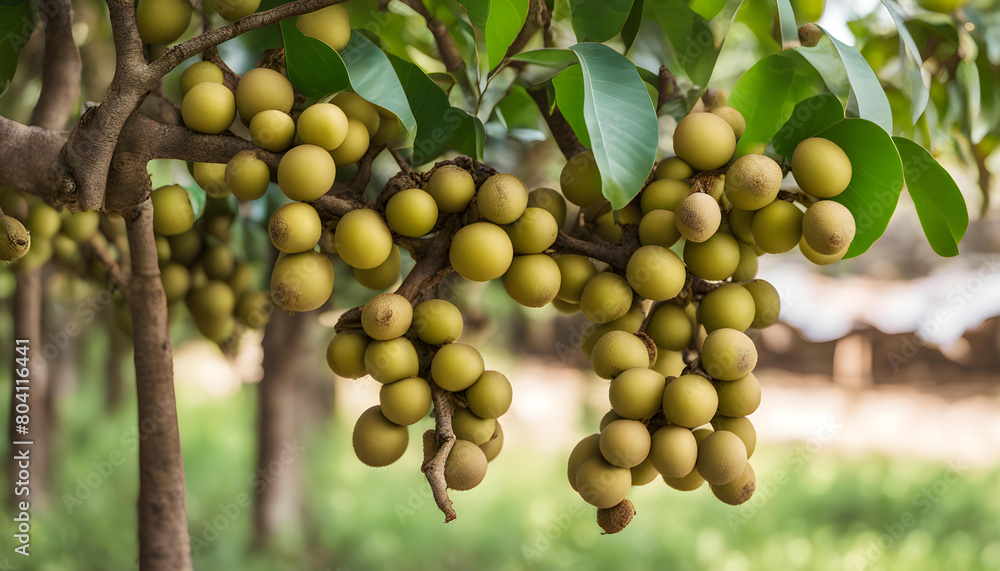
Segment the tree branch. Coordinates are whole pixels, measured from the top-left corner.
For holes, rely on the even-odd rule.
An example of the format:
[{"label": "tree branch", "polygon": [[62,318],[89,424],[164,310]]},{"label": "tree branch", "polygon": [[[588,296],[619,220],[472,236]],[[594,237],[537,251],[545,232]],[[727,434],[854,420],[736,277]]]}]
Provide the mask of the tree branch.
[{"label": "tree branch", "polygon": [[684,97],[682,93],[680,93],[676,79],[665,65],[661,65],[659,69],[658,80],[658,98],[656,108],[658,112],[665,103]]},{"label": "tree branch", "polygon": [[574,133],[571,127],[557,107],[549,113],[548,97],[544,89],[532,88],[527,90],[536,103],[560,150],[567,160],[586,150]]},{"label": "tree branch", "polygon": [[64,129],[80,97],[80,84],[82,69],[82,62],[79,50],[72,35],[73,17],[73,8],[70,0],[42,0],[40,8],[45,24],[45,46],[42,76],[42,89],[31,119],[33,125],[54,129]]},{"label": "tree branch", "polygon": [[452,503],[448,495],[444,471],[447,459],[457,439],[452,427],[452,418],[454,407],[449,397],[449,393],[428,378],[431,390],[435,418],[437,450],[430,459],[422,465],[421,470],[425,475],[430,486],[436,503],[445,516],[445,523],[454,520],[457,516]]},{"label": "tree branch", "polygon": [[428,10],[422,0],[399,0],[410,7],[425,19],[427,27],[434,37],[442,61],[449,72],[454,72],[463,68],[465,64],[455,43],[444,23],[434,17]]},{"label": "tree branch", "polygon": [[106,247],[106,242],[102,242],[100,238],[96,237],[90,240],[87,244],[93,255],[105,270],[116,287],[123,292],[127,292],[129,278],[124,273],[119,264],[115,261]]}]

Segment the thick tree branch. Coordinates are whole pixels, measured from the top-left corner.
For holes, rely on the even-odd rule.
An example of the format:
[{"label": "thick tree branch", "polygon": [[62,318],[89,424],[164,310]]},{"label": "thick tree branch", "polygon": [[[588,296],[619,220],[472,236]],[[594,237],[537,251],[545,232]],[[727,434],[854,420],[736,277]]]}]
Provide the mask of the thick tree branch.
[{"label": "thick tree branch", "polygon": [[415,11],[425,19],[427,27],[434,38],[442,61],[449,72],[454,72],[463,68],[465,64],[455,43],[446,26],[429,12],[422,0],[399,0]]},{"label": "thick tree branch", "polygon": [[72,34],[73,18],[73,8],[70,0],[42,0],[40,8],[45,24],[45,51],[42,75],[42,89],[31,119],[33,125],[54,129],[63,129],[67,124],[80,96],[80,82],[82,70],[81,56]]},{"label": "thick tree branch", "polygon": [[64,204],[70,200],[74,187],[73,182],[62,167],[59,159],[61,150],[65,144],[68,136],[67,132],[27,126],[0,116],[0,160],[0,183],[43,198],[47,202],[56,205]]},{"label": "thick tree branch", "polygon": [[573,131],[571,127],[557,107],[553,108],[551,114],[549,110],[548,97],[544,89],[538,88],[532,88],[527,90],[536,103],[560,150],[567,160],[586,150]]},{"label": "thick tree branch", "polygon": [[538,30],[546,30],[550,26],[552,16],[544,0],[530,0],[528,11],[525,23],[506,52],[505,59],[522,51],[528,42]]}]

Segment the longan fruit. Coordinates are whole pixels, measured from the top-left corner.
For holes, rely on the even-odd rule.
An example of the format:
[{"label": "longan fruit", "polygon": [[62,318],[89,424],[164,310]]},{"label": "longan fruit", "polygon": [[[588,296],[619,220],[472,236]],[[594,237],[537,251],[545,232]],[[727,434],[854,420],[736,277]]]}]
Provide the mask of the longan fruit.
[{"label": "longan fruit", "polygon": [[203,82],[192,87],[182,99],[181,113],[184,124],[190,129],[204,134],[219,134],[228,130],[232,124],[236,114],[236,102],[232,92],[222,84],[207,82]]},{"label": "longan fruit", "polygon": [[336,164],[343,166],[353,164],[362,158],[369,149],[370,141],[370,137],[363,123],[354,119],[348,119],[348,124],[346,137],[341,145],[328,152]]},{"label": "longan fruit", "polygon": [[212,0],[214,7],[223,18],[231,22],[247,16],[255,12],[259,6],[261,0]]},{"label": "longan fruit", "polygon": [[664,376],[649,368],[638,367],[623,371],[612,380],[609,389],[609,397],[611,405],[614,411],[623,418],[636,420],[647,419],[655,415],[662,408],[662,397],[665,384]]},{"label": "longan fruit", "polygon": [[193,176],[196,182],[206,193],[209,197],[222,199],[226,197],[230,194],[230,190],[227,185],[225,176],[226,172],[227,164],[223,163],[201,163],[195,162],[193,165]]},{"label": "longan fruit", "polygon": [[151,195],[151,199],[154,210],[154,229],[159,235],[170,236],[182,233],[192,228],[195,220],[195,214],[186,189],[177,185],[169,185],[154,190]]},{"label": "longan fruit", "polygon": [[501,225],[510,224],[522,216],[527,206],[528,192],[523,182],[514,175],[501,173],[490,177],[482,184],[478,191],[477,200],[480,216],[486,220]]},{"label": "longan fruit", "polygon": [[274,307],[267,294],[263,292],[255,291],[246,291],[238,296],[235,311],[236,316],[241,323],[252,329],[258,329],[266,325],[274,311]]},{"label": "longan fruit", "polygon": [[409,300],[402,296],[394,293],[386,293],[375,296],[362,307],[361,322],[366,334],[373,339],[382,341],[396,338],[404,335],[409,328],[412,321],[413,310]]},{"label": "longan fruit", "polygon": [[235,330],[235,319],[230,314],[216,318],[209,319],[196,317],[194,318],[196,327],[201,334],[211,341],[220,344],[230,338],[233,334]]},{"label": "longan fruit", "polygon": [[641,210],[645,214],[660,209],[674,211],[679,203],[690,194],[691,185],[683,180],[667,179],[660,179],[652,182],[641,191],[639,198]]},{"label": "longan fruit", "polygon": [[275,263],[271,277],[271,290],[272,300],[276,306],[287,312],[302,312],[317,309],[327,302],[332,294],[334,282],[334,270],[328,258],[317,252],[311,250],[305,252],[285,255]]},{"label": "longan fruit", "polygon": [[718,401],[717,393],[710,381],[698,375],[690,374],[684,374],[668,382],[663,393],[662,402],[664,415],[668,421],[674,424],[688,428],[694,428],[709,422],[716,412]]},{"label": "longan fruit", "polygon": [[426,416],[431,407],[432,400],[430,387],[425,380],[419,377],[411,377],[383,385],[380,389],[379,400],[382,411],[386,418],[396,424],[407,426],[414,424]]},{"label": "longan fruit", "polygon": [[606,426],[615,421],[624,418],[619,415],[612,409],[607,412],[602,418],[599,424],[599,430],[603,431]]},{"label": "longan fruit", "polygon": [[698,192],[690,194],[681,200],[674,211],[676,226],[681,235],[691,242],[704,242],[718,231],[721,221],[721,212],[718,202],[710,195]]},{"label": "longan fruit", "polygon": [[192,64],[183,71],[180,77],[180,85],[182,96],[187,94],[190,89],[198,84],[206,82],[220,84],[224,84],[224,75],[220,67],[209,61],[200,61]]},{"label": "longan fruit", "polygon": [[403,190],[393,195],[386,204],[385,213],[389,227],[394,231],[402,235],[410,237],[421,237],[429,233],[437,223],[439,211],[434,198],[428,193],[420,189],[413,188]]},{"label": "longan fruit", "polygon": [[161,266],[160,272],[167,303],[170,304],[184,298],[190,288],[191,279],[189,271],[183,265],[173,262],[167,262]]},{"label": "longan fruit", "polygon": [[594,219],[594,232],[602,239],[610,243],[615,244],[619,243],[623,236],[623,229],[615,220],[615,212],[608,210]]},{"label": "longan fruit", "polygon": [[750,211],[758,210],[766,206],[775,200],[780,190],[783,174],[780,166],[772,159],[766,156],[758,154],[748,154],[736,160],[727,171],[725,181],[725,195],[734,207]]},{"label": "longan fruit", "polygon": [[755,312],[753,321],[750,326],[756,329],[761,329],[769,326],[773,324],[778,320],[780,311],[780,297],[777,291],[772,284],[764,280],[757,279],[744,284],[745,289],[749,291],[754,300]]},{"label": "longan fruit", "polygon": [[12,262],[22,258],[28,253],[31,245],[30,235],[21,222],[11,216],[5,215],[0,215],[0,258],[3,262]]},{"label": "longan fruit", "polygon": [[558,265],[550,256],[543,254],[531,254],[515,256],[509,268],[502,279],[505,290],[512,299],[523,306],[535,308],[543,307],[554,299],[559,290],[560,282],[560,273]]},{"label": "longan fruit", "polygon": [[[608,323],[626,314],[632,305],[633,293],[628,281],[621,276],[610,272],[603,272],[593,276],[584,286],[580,299],[581,310],[586,317],[594,323]],[[670,263],[661,261],[666,258],[659,258],[653,256],[649,263],[653,263],[658,259],[664,266]],[[642,257],[637,264],[637,268],[642,268],[646,258]],[[641,269],[636,269],[637,275]]]},{"label": "longan fruit", "polygon": [[341,218],[336,227],[334,241],[338,255],[351,266],[362,269],[371,269],[381,264],[388,258],[392,251],[393,244],[391,232],[378,213],[370,209],[358,209],[347,213]]},{"label": "longan fruit", "polygon": [[634,486],[643,486],[652,482],[659,475],[652,463],[651,458],[647,456],[647,457],[643,462],[636,466],[630,468],[632,484]]},{"label": "longan fruit", "polygon": [[293,147],[282,156],[277,169],[277,180],[279,187],[286,196],[292,200],[307,202],[315,200],[327,193],[333,185],[336,175],[336,164],[331,155],[320,147],[313,145],[304,144]]},{"label": "longan fruit", "polygon": [[552,300],[552,306],[559,314],[571,316],[580,312],[579,304],[565,301],[557,297]]},{"label": "longan fruit", "polygon": [[634,252],[628,261],[626,273],[628,283],[635,292],[648,299],[655,301],[660,301],[672,298],[678,295],[683,288],[686,280],[686,268],[680,258],[672,251],[661,246],[650,245],[641,247]]},{"label": "longan fruit", "polygon": [[190,22],[193,10],[191,4],[186,0],[143,0],[136,9],[136,22],[140,38],[145,44],[160,45],[170,44],[179,38],[186,30]]},{"label": "longan fruit", "polygon": [[756,487],[756,479],[755,474],[749,462],[746,465],[742,474],[728,483],[719,485],[714,484],[710,484],[710,488],[712,492],[720,501],[733,506],[739,505],[749,500],[754,492]]},{"label": "longan fruit", "polygon": [[465,390],[465,396],[471,411],[480,418],[498,418],[508,411],[512,401],[512,388],[508,378],[498,371],[487,370],[482,373],[475,383]]},{"label": "longan fruit", "polygon": [[235,294],[238,295],[249,290],[257,281],[256,275],[252,266],[246,263],[239,263],[237,262],[231,276],[228,281]]},{"label": "longan fruit", "polygon": [[382,290],[390,288],[399,279],[402,266],[402,260],[399,247],[394,245],[391,250],[389,257],[381,264],[372,269],[364,269],[352,268],[352,272],[357,282],[368,289],[377,290]]},{"label": "longan fruit", "polygon": [[412,325],[414,331],[421,340],[430,345],[439,345],[456,341],[461,335],[463,328],[463,318],[459,309],[453,303],[440,299],[431,299],[418,304],[413,312]]},{"label": "longan fruit", "polygon": [[739,254],[739,262],[732,276],[734,282],[744,282],[754,279],[759,269],[759,262],[757,254],[752,247],[738,240]]},{"label": "longan fruit", "polygon": [[254,68],[243,75],[238,83],[235,96],[237,109],[242,119],[248,122],[259,112],[270,109],[274,109],[289,114],[294,104],[294,91],[291,84],[283,74],[267,68]]},{"label": "longan fruit", "polygon": [[622,331],[631,334],[637,333],[645,316],[639,304],[634,304],[622,317],[604,324],[596,324],[592,323],[586,326],[580,336],[580,348],[589,359],[592,356],[593,350],[598,340],[606,334],[612,331]]},{"label": "longan fruit", "polygon": [[487,222],[477,222],[463,227],[454,235],[449,252],[450,261],[456,272],[464,278],[473,281],[489,281],[503,275],[511,265],[513,258],[513,247],[510,239],[505,231],[497,225]]},{"label": "longan fruit", "polygon": [[820,254],[810,247],[803,236],[799,243],[800,253],[809,261],[817,265],[829,265],[841,260],[846,254],[849,248],[849,244],[840,251],[834,254],[828,255]]},{"label": "longan fruit", "polygon": [[746,128],[746,123],[745,119],[740,112],[733,108],[728,106],[719,106],[709,112],[720,117],[726,121],[733,130],[736,137],[741,137]]},{"label": "longan fruit", "polygon": [[715,385],[719,400],[718,413],[728,417],[743,417],[751,414],[758,408],[761,398],[761,388],[758,380],[751,372],[746,375],[733,381],[716,381]]},{"label": "longan fruit", "polygon": [[322,41],[338,52],[346,48],[350,40],[351,32],[349,17],[347,12],[342,6],[334,5],[301,15],[296,19],[296,26],[302,34]]},{"label": "longan fruit", "polygon": [[227,281],[232,275],[235,268],[235,260],[232,252],[227,244],[214,244],[207,249],[200,260],[201,265],[207,278],[211,280]]},{"label": "longan fruit", "polygon": [[679,491],[692,491],[702,486],[705,482],[698,472],[697,468],[693,468],[686,476],[679,478],[669,478],[665,476],[663,478],[664,482],[670,487]]},{"label": "longan fruit", "polygon": [[199,287],[191,289],[186,298],[186,303],[192,315],[197,319],[212,320],[220,319],[231,314],[235,306],[235,297],[230,287],[224,281],[212,280]]},{"label": "longan fruit", "polygon": [[272,152],[280,152],[289,148],[295,139],[296,131],[296,124],[290,115],[277,110],[269,109],[256,114],[250,121],[249,129],[252,142],[258,146]]},{"label": "longan fruit", "polygon": [[711,291],[704,296],[698,308],[698,320],[705,328],[708,333],[717,329],[728,328],[744,331],[750,327],[755,317],[755,308],[754,299],[750,292],[742,285],[733,283],[727,283]]},{"label": "longan fruit", "polygon": [[588,150],[573,156],[564,166],[560,175],[560,187],[565,198],[570,202],[584,208],[591,206],[604,199],[602,192],[602,179],[593,152]]},{"label": "longan fruit", "polygon": [[539,207],[529,206],[518,219],[504,227],[510,239],[515,254],[539,254],[553,245],[558,236],[559,226],[556,220],[551,213]]},{"label": "longan fruit", "polygon": [[752,226],[754,241],[764,252],[776,254],[787,252],[796,246],[802,237],[803,217],[803,212],[793,204],[785,201],[776,200],[756,213],[753,219]]},{"label": "longan fruit", "polygon": [[357,120],[365,126],[365,131],[367,135],[365,145],[367,148],[367,143],[368,139],[376,134],[380,126],[381,118],[375,105],[369,102],[354,92],[341,92],[332,99],[331,103],[339,107],[346,115],[350,119]]},{"label": "longan fruit", "polygon": [[435,168],[427,183],[425,190],[433,197],[440,211],[448,213],[460,212],[468,206],[476,191],[475,182],[471,174],[463,168],[453,165],[444,165]]},{"label": "longan fruit", "polygon": [[567,208],[566,199],[557,190],[542,187],[531,191],[528,196],[528,206],[541,208],[549,212],[555,221],[557,226],[557,231],[565,225],[567,214]]},{"label": "longan fruit", "polygon": [[248,150],[237,153],[226,165],[224,181],[227,188],[240,200],[256,200],[265,194],[270,182],[270,171],[266,163],[258,158],[254,152]]},{"label": "longan fruit", "polygon": [[703,344],[701,357],[703,368],[712,378],[725,381],[733,381],[752,372],[757,362],[758,354],[752,340],[743,332],[727,328],[722,328],[709,333]]},{"label": "longan fruit", "polygon": [[755,450],[757,439],[756,431],[749,419],[745,417],[732,417],[717,415],[712,419],[711,424],[714,430],[723,430],[731,432],[737,435],[743,442],[746,448],[748,460]]},{"label": "longan fruit", "polygon": [[691,473],[695,466],[697,458],[698,446],[695,437],[689,429],[675,425],[668,425],[659,429],[652,434],[649,456],[654,467],[665,478],[682,478]]},{"label": "longan fruit", "polygon": [[371,467],[382,467],[392,464],[402,456],[408,446],[409,438],[407,428],[391,422],[383,414],[380,406],[376,405],[366,410],[359,418],[354,428],[352,442],[355,453],[362,462]]},{"label": "longan fruit", "polygon": [[727,220],[730,232],[740,241],[752,246],[755,245],[752,229],[752,221],[756,211],[749,211],[733,207],[728,211]]},{"label": "longan fruit", "polygon": [[717,233],[703,243],[687,242],[684,247],[683,259],[691,273],[700,278],[711,281],[723,281],[732,276],[739,264],[740,254],[737,241],[730,235],[722,233]]},{"label": "longan fruit", "polygon": [[606,461],[602,456],[589,457],[581,463],[576,475],[576,489],[585,501],[599,508],[609,508],[615,506],[625,499],[631,485],[631,473],[629,469],[615,466]]},{"label": "longan fruit", "polygon": [[349,125],[347,115],[338,107],[330,103],[317,103],[306,108],[299,117],[298,124],[298,135],[303,142],[321,147],[326,151],[330,151],[340,146],[347,138]]},{"label": "longan fruit", "polygon": [[61,215],[62,220],[60,230],[61,233],[79,243],[87,242],[98,233],[100,221],[100,214],[95,210],[75,213],[71,213],[64,211]]},{"label": "longan fruit", "polygon": [[560,270],[561,275],[560,288],[556,298],[573,303],[579,303],[584,289],[587,284],[597,273],[596,267],[590,258],[575,254],[564,254],[554,258]]},{"label": "longan fruit", "polygon": [[455,410],[452,420],[453,430],[457,438],[461,440],[467,440],[478,446],[483,444],[489,440],[495,432],[496,420],[480,418],[467,409],[459,407]]},{"label": "longan fruit", "polygon": [[652,312],[645,331],[658,347],[679,352],[690,345],[693,333],[693,327],[690,319],[681,306],[669,302],[658,305]]},{"label": "longan fruit", "polygon": [[569,455],[567,471],[570,484],[574,491],[578,491],[576,480],[576,474],[583,462],[590,458],[597,457],[601,455],[599,443],[600,437],[599,432],[585,437],[576,444]]},{"label": "longan fruit", "polygon": [[504,441],[504,436],[502,428],[499,422],[495,422],[496,426],[493,436],[485,443],[480,446],[484,453],[488,462],[493,460],[498,455],[502,449]]},{"label": "longan fruit", "polygon": [[665,158],[658,163],[654,171],[654,178],[657,180],[669,179],[678,180],[685,180],[690,178],[694,175],[694,171],[690,166],[677,156],[671,156]]},{"label": "longan fruit", "polygon": [[629,369],[636,368],[648,368],[650,364],[650,358],[648,350],[644,342],[633,334],[623,331],[614,330],[606,333],[597,340],[591,353],[591,360],[594,371],[600,378],[613,379]]},{"label": "longan fruit", "polygon": [[834,142],[822,138],[814,137],[803,140],[796,146],[791,159],[791,166],[794,177],[800,188],[807,194],[823,199],[833,198],[844,191],[852,180],[852,165],[846,153]]},{"label": "longan fruit", "polygon": [[376,106],[380,119],[378,131],[370,137],[370,145],[373,146],[385,145],[397,141],[400,137],[399,121],[396,115],[382,107]]},{"label": "longan fruit", "polygon": [[289,253],[298,253],[313,249],[318,242],[322,231],[322,225],[319,215],[313,207],[305,203],[299,202],[293,202],[281,206],[271,215],[268,225],[268,232],[272,243],[279,251]]},{"label": "longan fruit", "polygon": [[657,359],[651,368],[662,375],[675,377],[681,375],[686,365],[680,352],[659,348],[657,352]]},{"label": "longan fruit", "polygon": [[187,232],[174,236],[168,237],[171,251],[171,260],[185,266],[189,266],[195,262],[202,251],[203,247],[203,240],[200,234],[197,230],[192,229]]},{"label": "longan fruit", "polygon": [[[164,236],[157,235],[155,238],[156,249],[157,253],[157,259],[161,264],[169,261],[171,253],[170,250],[170,246],[168,238]],[[69,239],[64,236],[63,235],[62,238]]]},{"label": "longan fruit", "polygon": [[722,485],[733,481],[743,473],[747,462],[746,448],[741,439],[733,433],[723,430],[717,430],[708,435],[699,445],[696,467],[699,473],[711,485]]},{"label": "longan fruit", "polygon": [[663,209],[659,209],[651,211],[644,215],[639,224],[639,235],[640,243],[644,246],[654,245],[668,248],[672,246],[680,239],[681,235],[676,225],[674,212]]},{"label": "longan fruit", "polygon": [[334,335],[329,344],[326,355],[327,363],[331,370],[338,376],[354,379],[368,375],[365,363],[365,356],[366,350],[372,340],[366,335],[359,331],[344,331]]},{"label": "longan fruit", "polygon": [[813,251],[822,255],[834,255],[848,248],[855,236],[856,228],[854,217],[848,208],[837,202],[830,200],[820,200],[809,206],[803,216],[802,223],[802,237]]},{"label": "longan fruit", "polygon": [[372,378],[381,383],[386,384],[407,378],[417,376],[419,372],[419,362],[416,350],[410,341],[403,336],[384,341],[371,341],[365,350],[364,361],[365,369]]},{"label": "longan fruit", "polygon": [[609,463],[624,468],[630,468],[638,465],[648,456],[651,442],[650,435],[644,424],[636,420],[622,419],[610,423],[601,431],[599,443],[602,455]]},{"label": "longan fruit", "polygon": [[443,346],[435,353],[431,363],[431,375],[434,381],[443,389],[454,392],[465,390],[472,386],[484,372],[485,368],[482,356],[474,347],[460,343],[450,343]]},{"label": "longan fruit", "polygon": [[446,460],[444,471],[446,484],[449,489],[461,491],[472,489],[481,483],[486,474],[488,460],[483,450],[475,443],[459,439],[454,444]]},{"label": "longan fruit", "polygon": [[719,116],[708,113],[692,113],[681,119],[674,132],[673,139],[674,153],[697,171],[709,171],[723,166],[731,159],[736,148],[736,135],[728,122]]},{"label": "longan fruit", "polygon": [[37,240],[51,239],[58,234],[62,222],[59,212],[44,202],[39,201],[29,207],[27,218],[24,221],[24,228]]}]

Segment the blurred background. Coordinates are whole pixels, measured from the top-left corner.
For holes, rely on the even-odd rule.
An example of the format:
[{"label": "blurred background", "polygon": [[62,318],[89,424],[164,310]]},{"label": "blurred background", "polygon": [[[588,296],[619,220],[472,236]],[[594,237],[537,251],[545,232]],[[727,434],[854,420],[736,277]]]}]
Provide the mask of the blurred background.
[{"label": "blurred background", "polygon": [[[846,569],[1000,569],[1000,247],[1000,217],[995,203],[1000,153],[994,153],[997,125],[973,143],[964,85],[948,75],[946,41],[926,54],[934,108],[962,107],[965,113],[937,115],[906,134],[931,147],[964,191],[972,220],[958,258],[940,258],[927,245],[906,192],[886,233],[865,256],[818,270],[796,253],[762,257],[758,276],[774,284],[782,296],[781,321],[757,336],[763,403],[752,418],[760,440],[752,461],[758,477],[757,492],[749,503],[734,508],[718,502],[706,487],[683,494],[656,481],[630,494],[639,513],[623,534],[601,537],[592,509],[568,486],[565,464],[569,452],[609,408],[606,382],[595,377],[578,347],[584,319],[516,306],[498,283],[447,282],[466,319],[465,341],[481,349],[488,368],[504,372],[514,385],[514,404],[503,420],[505,447],[478,489],[451,494],[460,517],[445,526],[420,472],[419,434],[433,425],[429,418],[410,429],[411,447],[391,468],[367,469],[352,454],[349,435],[359,414],[378,400],[378,382],[335,378],[324,362],[325,349],[338,315],[375,295],[351,280],[349,267],[338,265],[334,304],[325,310],[295,316],[290,327],[301,332],[267,352],[271,360],[300,363],[280,391],[296,410],[294,426],[281,427],[278,460],[261,470],[256,464],[262,431],[273,429],[257,423],[264,358],[260,332],[249,332],[225,350],[200,336],[185,309],[174,311],[175,374],[194,562],[198,569],[604,569],[608,568],[841,570]],[[136,567],[137,430],[130,343],[117,327],[104,283],[68,274],[52,262],[45,273],[45,359],[53,387],[49,401],[54,437],[46,478],[47,503],[33,506],[31,562],[0,554],[0,569],[127,569]],[[897,39],[886,10],[871,1],[828,2],[820,22],[841,40],[856,42],[892,95],[899,70]],[[485,162],[522,177],[530,187],[555,186],[564,161],[537,118],[513,135],[489,131]],[[746,1],[728,38],[712,83],[726,89],[758,58],[777,49],[767,30],[774,2]],[[354,27],[376,26],[390,48],[435,72],[433,40],[413,12],[393,1],[387,14],[356,0],[348,3]],[[102,1],[78,0],[75,32],[85,61],[84,97],[99,102],[113,74],[113,48]],[[0,100],[0,114],[26,121],[39,91],[43,39],[37,31],[23,52],[14,84]],[[277,31],[269,28],[224,44],[221,55],[237,73],[249,69],[263,49],[281,45]],[[986,23],[994,90],[1000,53],[1000,11],[993,2],[972,2]],[[13,274],[0,267],[0,339],[11,339]],[[661,41],[643,29],[629,57],[655,71]],[[264,208],[244,211],[246,243],[266,241]],[[154,186],[189,176],[184,164],[152,163]],[[391,158],[376,163],[375,188],[395,173]],[[10,387],[11,351],[0,353],[0,386]],[[670,154],[671,118],[661,123],[662,154]],[[556,22],[557,42],[573,43],[568,24]],[[448,5],[429,3],[441,19],[455,18]],[[166,92],[178,97],[177,70],[163,85]],[[263,522],[255,517],[255,501],[270,503]],[[2,535],[3,554],[12,553],[12,537]],[[259,273],[267,275],[267,260],[255,259]],[[805,13],[817,6],[794,2]]]}]

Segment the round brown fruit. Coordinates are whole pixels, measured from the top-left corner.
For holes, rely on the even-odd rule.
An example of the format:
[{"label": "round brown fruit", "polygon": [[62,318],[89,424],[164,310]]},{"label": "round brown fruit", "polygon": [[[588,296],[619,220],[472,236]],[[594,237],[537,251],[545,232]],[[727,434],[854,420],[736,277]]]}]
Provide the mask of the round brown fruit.
[{"label": "round brown fruit", "polygon": [[727,171],[725,181],[725,195],[733,206],[744,210],[753,211],[761,209],[774,201],[780,190],[783,174],[780,166],[772,159],[766,156],[757,154],[748,154],[736,160]]},{"label": "round brown fruit", "polygon": [[480,216],[486,220],[501,225],[510,224],[520,218],[527,206],[528,192],[523,182],[516,176],[509,174],[498,174],[490,177],[479,188],[477,200]]},{"label": "round brown fruit", "polygon": [[675,215],[675,223],[680,234],[691,242],[704,242],[718,231],[721,221],[721,211],[718,203],[711,195],[699,192],[691,194],[681,200],[674,211]]}]

